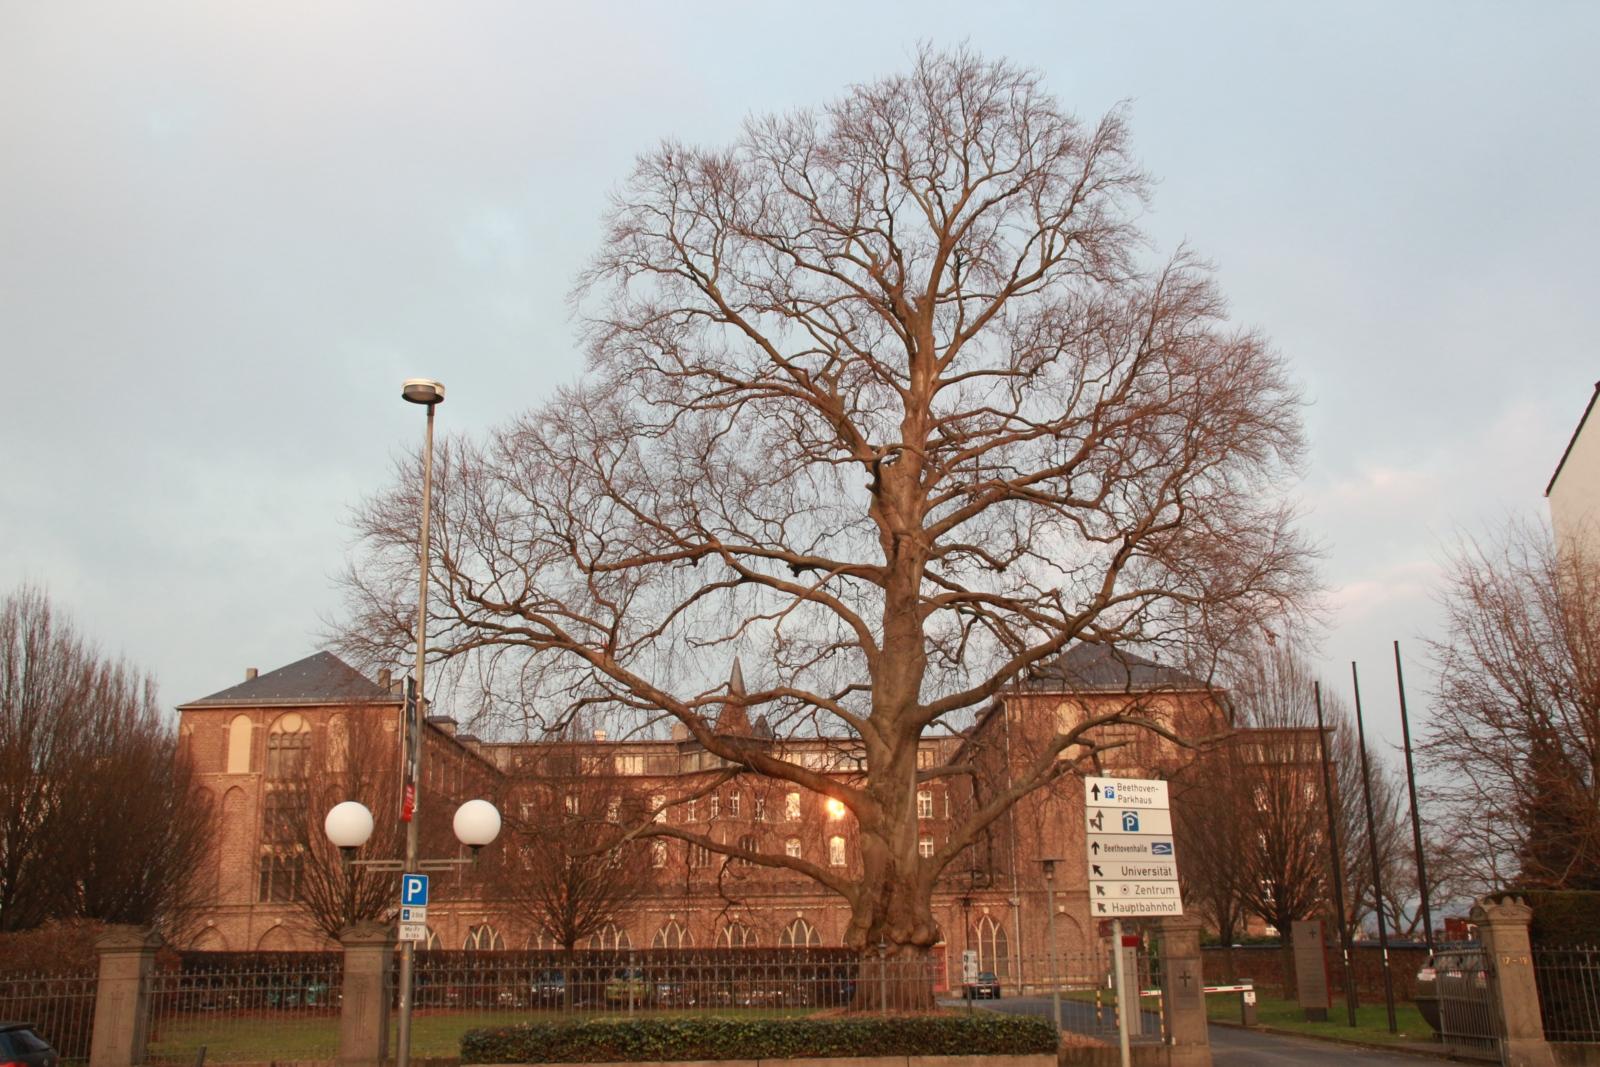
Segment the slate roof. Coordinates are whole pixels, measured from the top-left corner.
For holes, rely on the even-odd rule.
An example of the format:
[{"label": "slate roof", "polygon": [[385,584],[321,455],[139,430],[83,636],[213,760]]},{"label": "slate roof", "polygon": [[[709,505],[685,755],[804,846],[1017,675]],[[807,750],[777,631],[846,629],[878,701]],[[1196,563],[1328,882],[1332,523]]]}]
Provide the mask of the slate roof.
[{"label": "slate roof", "polygon": [[1207,683],[1187,673],[1108,645],[1081,642],[1034,670],[1022,683],[1023,688],[1041,690],[1108,692],[1125,692],[1155,690],[1192,690],[1208,688]]},{"label": "slate roof", "polygon": [[224,706],[248,706],[374,703],[400,703],[402,698],[368,679],[331,653],[321,652],[181,706],[185,708]]}]

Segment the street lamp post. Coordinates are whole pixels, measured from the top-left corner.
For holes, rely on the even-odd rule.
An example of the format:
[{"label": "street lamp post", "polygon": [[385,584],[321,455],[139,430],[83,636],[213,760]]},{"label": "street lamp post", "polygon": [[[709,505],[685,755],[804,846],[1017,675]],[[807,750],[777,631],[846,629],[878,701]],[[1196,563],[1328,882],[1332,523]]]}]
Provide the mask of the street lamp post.
[{"label": "street lamp post", "polygon": [[1058,946],[1056,933],[1055,912],[1053,894],[1055,867],[1058,861],[1054,858],[1044,858],[1039,861],[1043,868],[1047,899],[1047,929],[1049,941],[1049,957],[1051,990],[1053,1014],[1058,1033],[1062,1026],[1059,981],[1059,973],[1057,960]]},{"label": "street lamp post", "polygon": [[[430,552],[431,485],[435,407],[444,400],[444,385],[438,381],[413,377],[402,384],[402,396],[407,402],[424,405],[427,413],[423,462],[423,491],[420,512],[419,552],[419,588],[415,644],[414,699],[406,704],[408,716],[407,729],[402,732],[404,781],[403,816],[407,822],[404,871],[414,870],[418,857],[419,826],[415,816],[421,781],[426,634],[427,600]],[[397,1067],[409,1067],[415,943],[407,939],[402,948],[397,1036]]]}]

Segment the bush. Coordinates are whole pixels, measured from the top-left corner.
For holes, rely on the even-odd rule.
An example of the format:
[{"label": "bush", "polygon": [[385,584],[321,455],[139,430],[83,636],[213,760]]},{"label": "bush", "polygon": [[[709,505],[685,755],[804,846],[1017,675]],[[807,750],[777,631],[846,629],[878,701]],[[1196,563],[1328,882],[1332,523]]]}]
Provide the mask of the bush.
[{"label": "bush", "polygon": [[1521,893],[1534,913],[1530,930],[1530,938],[1535,948],[1547,948],[1600,945],[1600,892],[1589,891],[1529,890]]},{"label": "bush", "polygon": [[790,1019],[683,1018],[531,1023],[510,1027],[467,1031],[461,1041],[461,1061],[468,1064],[716,1060],[787,1058],[856,1057],[886,1055],[998,1055],[1056,1054],[1059,1038],[1052,1023],[1044,1018],[985,1013],[977,1015],[862,1016]]}]

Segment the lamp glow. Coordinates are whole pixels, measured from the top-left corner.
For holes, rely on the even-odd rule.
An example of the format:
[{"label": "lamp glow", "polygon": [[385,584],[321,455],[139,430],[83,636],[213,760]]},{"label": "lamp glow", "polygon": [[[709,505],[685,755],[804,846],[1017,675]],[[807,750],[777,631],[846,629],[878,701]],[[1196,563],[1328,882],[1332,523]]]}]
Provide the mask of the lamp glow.
[{"label": "lamp glow", "polygon": [[825,805],[826,810],[830,818],[837,819],[843,817],[847,809],[844,803],[835,798],[827,798]]},{"label": "lamp glow", "polygon": [[499,834],[501,827],[501,816],[497,809],[488,801],[481,799],[473,799],[464,803],[457,809],[453,821],[453,829],[456,836],[462,843],[475,849],[491,843]]}]

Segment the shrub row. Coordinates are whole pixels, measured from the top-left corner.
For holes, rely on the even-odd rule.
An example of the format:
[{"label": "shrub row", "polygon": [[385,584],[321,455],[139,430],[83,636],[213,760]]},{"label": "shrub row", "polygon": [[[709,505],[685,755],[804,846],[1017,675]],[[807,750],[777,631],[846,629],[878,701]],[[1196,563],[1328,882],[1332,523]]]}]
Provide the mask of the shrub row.
[{"label": "shrub row", "polygon": [[856,1016],[790,1019],[685,1018],[539,1023],[468,1031],[461,1040],[461,1061],[466,1064],[571,1063],[845,1057],[893,1055],[1021,1055],[1057,1052],[1058,1036],[1052,1023],[1044,1018],[983,1013],[972,1015]]}]

